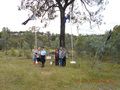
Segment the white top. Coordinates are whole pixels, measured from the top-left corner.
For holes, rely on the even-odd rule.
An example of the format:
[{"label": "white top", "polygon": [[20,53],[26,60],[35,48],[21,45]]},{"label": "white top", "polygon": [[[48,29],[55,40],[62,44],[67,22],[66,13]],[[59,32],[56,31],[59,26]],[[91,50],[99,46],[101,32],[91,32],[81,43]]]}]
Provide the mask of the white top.
[{"label": "white top", "polygon": [[46,51],[45,50],[41,50],[41,55],[45,55],[46,53]]},{"label": "white top", "polygon": [[38,51],[37,54],[38,56],[36,57],[40,58],[41,56],[41,51]]},{"label": "white top", "polygon": [[38,51],[34,49],[33,49],[32,53],[33,51],[33,58],[37,57],[35,55]]}]

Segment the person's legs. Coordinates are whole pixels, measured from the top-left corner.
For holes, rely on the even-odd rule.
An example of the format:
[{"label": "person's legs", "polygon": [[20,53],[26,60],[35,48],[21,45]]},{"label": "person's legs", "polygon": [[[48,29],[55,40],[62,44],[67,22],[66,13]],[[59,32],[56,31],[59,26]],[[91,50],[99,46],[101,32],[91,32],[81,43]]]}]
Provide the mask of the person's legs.
[{"label": "person's legs", "polygon": [[35,67],[36,63],[36,59],[34,59],[33,62],[33,67]]},{"label": "person's legs", "polygon": [[57,65],[59,65],[59,58],[57,56]]},{"label": "person's legs", "polygon": [[45,60],[45,56],[41,56],[42,67],[44,67]]},{"label": "person's legs", "polygon": [[60,66],[62,66],[62,58],[59,58],[60,62]]},{"label": "person's legs", "polygon": [[40,68],[40,61],[38,61],[38,65]]},{"label": "person's legs", "polygon": [[66,57],[64,57],[64,66],[66,66]]},{"label": "person's legs", "polygon": [[55,57],[55,65],[57,65],[57,59]]},{"label": "person's legs", "polygon": [[63,60],[63,66],[66,66],[66,57],[63,57],[62,62]]},{"label": "person's legs", "polygon": [[62,58],[62,66],[64,66],[64,58]]},{"label": "person's legs", "polygon": [[41,59],[39,58],[37,58],[38,64],[39,67],[40,65],[40,63]]},{"label": "person's legs", "polygon": [[44,67],[44,62],[42,62],[42,67]]}]

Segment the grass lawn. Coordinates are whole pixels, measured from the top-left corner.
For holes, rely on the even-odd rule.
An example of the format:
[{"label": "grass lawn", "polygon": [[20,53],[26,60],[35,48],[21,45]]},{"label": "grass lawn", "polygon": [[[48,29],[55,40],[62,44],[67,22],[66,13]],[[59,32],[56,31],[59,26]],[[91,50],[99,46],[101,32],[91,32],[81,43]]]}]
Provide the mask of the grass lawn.
[{"label": "grass lawn", "polygon": [[77,63],[80,63],[74,65],[70,64],[70,58],[67,59],[67,63],[66,67],[62,67],[53,65],[50,65],[50,61],[52,60],[46,60],[46,63],[44,68],[38,67],[39,66],[33,67],[33,61],[29,59],[21,59],[11,58],[7,57],[6,59],[2,58],[0,58],[0,90],[120,90],[120,64],[116,64],[112,65],[111,63],[105,62],[100,62],[100,64],[102,68],[101,72],[96,66],[92,69],[90,65],[92,63],[88,63],[89,61],[82,60],[78,59],[76,59]]}]

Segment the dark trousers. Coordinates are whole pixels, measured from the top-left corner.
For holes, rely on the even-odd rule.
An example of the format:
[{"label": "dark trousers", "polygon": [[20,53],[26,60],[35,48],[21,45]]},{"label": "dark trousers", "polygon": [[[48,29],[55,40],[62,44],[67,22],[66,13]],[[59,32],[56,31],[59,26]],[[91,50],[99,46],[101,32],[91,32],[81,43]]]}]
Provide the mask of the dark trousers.
[{"label": "dark trousers", "polygon": [[55,57],[55,65],[59,65],[59,57]]},{"label": "dark trousers", "polygon": [[44,67],[45,60],[45,56],[41,56],[42,67]]},{"label": "dark trousers", "polygon": [[62,65],[65,66],[66,66],[66,57],[63,57],[62,61]]}]

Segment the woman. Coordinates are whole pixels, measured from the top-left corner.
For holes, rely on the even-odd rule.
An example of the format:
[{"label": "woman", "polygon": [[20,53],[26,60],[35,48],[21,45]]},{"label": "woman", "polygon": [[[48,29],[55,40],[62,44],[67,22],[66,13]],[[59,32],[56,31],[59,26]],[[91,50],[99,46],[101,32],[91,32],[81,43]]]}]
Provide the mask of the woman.
[{"label": "woman", "polygon": [[64,46],[62,53],[62,65],[65,66],[66,66],[66,50]]},{"label": "woman", "polygon": [[37,57],[38,64],[40,67],[41,57],[41,51],[40,47],[38,48]]},{"label": "woman", "polygon": [[35,46],[34,45],[34,49],[32,51],[32,56],[33,62],[33,66],[34,68],[36,63],[37,57],[37,50]]},{"label": "woman", "polygon": [[45,60],[46,56],[46,50],[45,52],[44,47],[42,47],[41,53],[41,57],[42,67],[44,67]]},{"label": "woman", "polygon": [[55,54],[55,65],[59,65],[59,51],[60,50],[56,49]]}]

